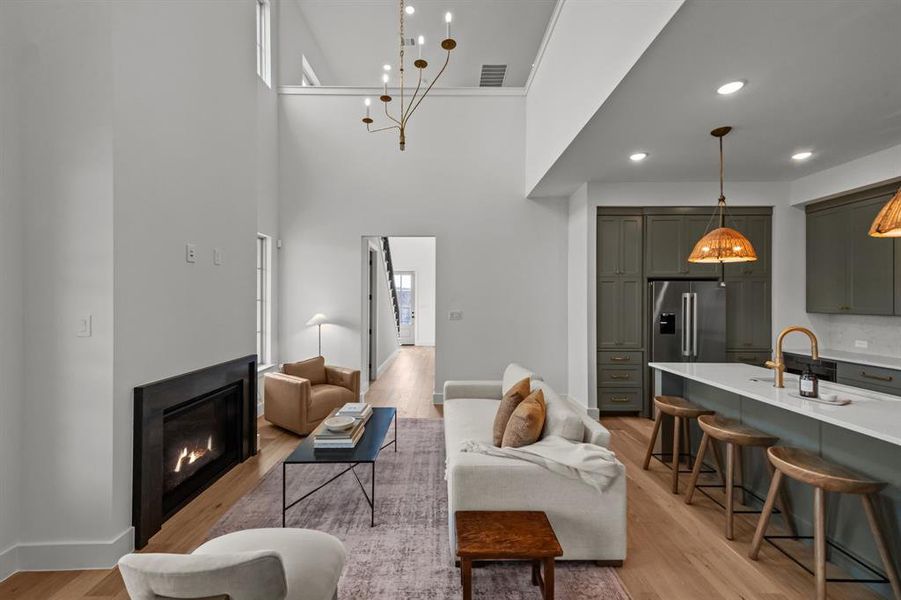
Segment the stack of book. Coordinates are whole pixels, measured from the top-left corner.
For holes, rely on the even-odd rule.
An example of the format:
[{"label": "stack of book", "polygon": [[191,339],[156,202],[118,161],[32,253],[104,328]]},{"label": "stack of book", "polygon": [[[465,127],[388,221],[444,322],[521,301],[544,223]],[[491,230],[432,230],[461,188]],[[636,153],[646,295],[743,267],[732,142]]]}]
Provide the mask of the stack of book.
[{"label": "stack of book", "polygon": [[348,403],[342,408],[332,412],[328,417],[339,416],[347,416],[355,419],[354,424],[346,430],[340,431],[333,431],[328,429],[323,421],[314,432],[314,449],[353,449],[362,437],[365,430],[365,424],[372,415],[372,407],[365,403]]}]

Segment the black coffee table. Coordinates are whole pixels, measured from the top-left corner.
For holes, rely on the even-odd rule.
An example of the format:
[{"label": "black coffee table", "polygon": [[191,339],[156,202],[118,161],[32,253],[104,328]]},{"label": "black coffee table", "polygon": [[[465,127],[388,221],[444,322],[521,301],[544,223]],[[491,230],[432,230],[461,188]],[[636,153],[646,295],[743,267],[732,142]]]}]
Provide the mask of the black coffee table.
[{"label": "black coffee table", "polygon": [[[372,416],[366,424],[363,436],[353,449],[330,449],[314,448],[314,436],[308,436],[282,463],[283,470],[282,527],[286,527],[286,511],[329,484],[345,473],[350,472],[354,475],[371,509],[371,526],[374,526],[375,476],[375,462],[381,450],[392,444],[397,452],[397,428],[396,409],[392,407],[374,407]],[[286,467],[290,464],[295,465],[324,464],[350,464],[348,467],[311,491],[287,505]],[[371,492],[368,493],[354,470],[357,465],[371,463]],[[385,444],[385,438],[392,421],[394,421],[394,439]]]}]

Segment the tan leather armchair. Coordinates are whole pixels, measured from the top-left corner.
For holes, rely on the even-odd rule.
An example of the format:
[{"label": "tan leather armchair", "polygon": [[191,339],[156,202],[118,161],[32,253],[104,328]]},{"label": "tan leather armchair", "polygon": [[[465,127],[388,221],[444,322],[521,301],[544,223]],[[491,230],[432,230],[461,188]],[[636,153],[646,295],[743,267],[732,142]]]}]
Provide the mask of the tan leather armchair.
[{"label": "tan leather armchair", "polygon": [[303,361],[283,364],[280,373],[269,373],[264,376],[264,417],[273,424],[301,435],[308,435],[335,409],[349,402],[359,402],[360,384],[360,371],[333,366],[327,366],[322,356]]}]

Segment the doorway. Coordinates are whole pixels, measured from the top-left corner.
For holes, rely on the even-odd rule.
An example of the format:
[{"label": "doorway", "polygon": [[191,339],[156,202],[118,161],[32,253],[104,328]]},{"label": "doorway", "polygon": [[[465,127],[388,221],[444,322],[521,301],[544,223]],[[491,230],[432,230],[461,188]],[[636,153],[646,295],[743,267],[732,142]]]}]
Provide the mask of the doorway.
[{"label": "doorway", "polygon": [[363,236],[361,355],[366,389],[364,400],[376,406],[395,406],[400,417],[432,418],[440,415],[434,404],[437,296],[436,275],[436,238],[429,236]]},{"label": "doorway", "polygon": [[416,316],[415,271],[395,271],[394,276],[398,308],[398,343],[402,346],[411,346],[416,344]]}]

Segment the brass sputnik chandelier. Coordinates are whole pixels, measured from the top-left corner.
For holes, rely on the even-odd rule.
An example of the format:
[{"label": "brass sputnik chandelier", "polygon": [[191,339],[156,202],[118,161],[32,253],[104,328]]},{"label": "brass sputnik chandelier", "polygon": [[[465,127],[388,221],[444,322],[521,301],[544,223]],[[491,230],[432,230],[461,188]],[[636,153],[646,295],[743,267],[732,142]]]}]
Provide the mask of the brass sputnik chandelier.
[{"label": "brass sputnik chandelier", "polygon": [[429,84],[421,94],[423,79],[423,73],[429,64],[422,56],[422,48],[425,42],[424,36],[420,35],[416,42],[418,49],[418,58],[413,62],[413,66],[418,70],[418,81],[414,92],[409,98],[405,99],[404,81],[405,73],[405,46],[410,43],[405,38],[405,15],[412,15],[415,11],[414,6],[405,6],[405,0],[399,0],[399,36],[400,40],[399,59],[399,85],[400,107],[397,118],[388,111],[388,105],[393,99],[388,93],[388,86],[390,65],[385,65],[385,72],[382,77],[385,92],[380,97],[380,101],[384,103],[386,117],[394,124],[374,129],[370,128],[374,121],[370,115],[370,98],[365,98],[366,115],[362,120],[366,127],[367,131],[371,133],[395,130],[399,131],[399,146],[401,151],[405,150],[406,128],[409,119],[444,72],[449,62],[451,51],[456,47],[457,43],[451,36],[452,13],[445,13],[446,37],[441,43],[441,48],[447,52],[445,61],[437,75]]}]

